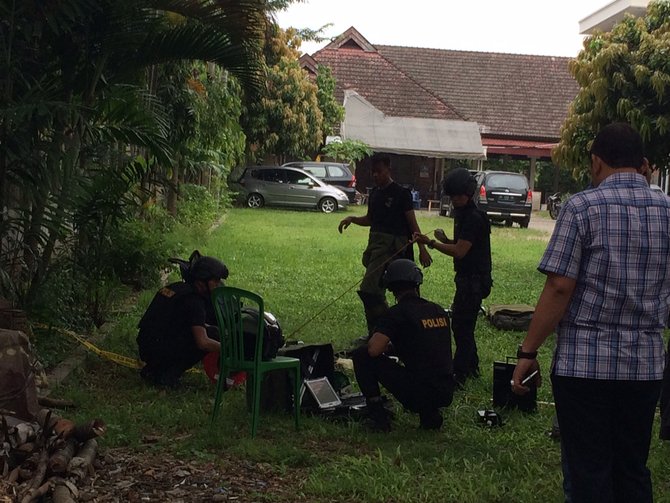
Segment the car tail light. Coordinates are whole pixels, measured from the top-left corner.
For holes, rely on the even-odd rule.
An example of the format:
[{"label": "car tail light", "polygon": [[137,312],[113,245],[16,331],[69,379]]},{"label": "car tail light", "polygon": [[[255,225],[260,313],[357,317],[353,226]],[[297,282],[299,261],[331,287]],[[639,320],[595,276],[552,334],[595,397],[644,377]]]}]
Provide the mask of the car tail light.
[{"label": "car tail light", "polygon": [[480,187],[479,200],[482,202],[486,202],[486,188],[484,184],[483,183]]},{"label": "car tail light", "polygon": [[527,192],[526,204],[532,204],[532,190],[529,189]]},{"label": "car tail light", "polygon": [[350,182],[349,183],[348,187],[353,188],[357,187],[356,186],[356,179],[355,175],[352,175],[352,178]]}]

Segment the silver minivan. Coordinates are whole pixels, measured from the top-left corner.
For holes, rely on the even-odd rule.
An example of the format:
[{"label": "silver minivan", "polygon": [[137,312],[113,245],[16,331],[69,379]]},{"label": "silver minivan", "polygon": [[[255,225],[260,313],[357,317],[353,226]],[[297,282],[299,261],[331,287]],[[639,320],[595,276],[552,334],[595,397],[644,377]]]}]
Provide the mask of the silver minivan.
[{"label": "silver minivan", "polygon": [[310,174],[299,168],[279,166],[253,166],[245,168],[239,177],[231,176],[231,187],[242,195],[247,206],[251,208],[259,208],[265,205],[272,206],[282,206],[314,208],[326,213],[330,213],[339,209],[346,209],[349,202],[347,195],[339,189],[327,184]]}]

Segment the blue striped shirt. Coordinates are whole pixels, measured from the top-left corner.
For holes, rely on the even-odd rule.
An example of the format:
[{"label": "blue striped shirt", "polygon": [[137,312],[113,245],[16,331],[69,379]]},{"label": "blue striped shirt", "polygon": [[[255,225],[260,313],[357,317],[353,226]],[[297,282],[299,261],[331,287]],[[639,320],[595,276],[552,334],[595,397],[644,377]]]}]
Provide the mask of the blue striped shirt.
[{"label": "blue striped shirt", "polygon": [[664,348],[662,334],[668,315],[670,298],[670,198],[660,192],[649,189],[643,175],[623,172],[610,175],[596,188],[583,191],[570,198],[561,209],[552,237],[538,267],[542,273],[553,273],[576,280],[576,287],[565,314],[557,328],[557,341],[552,367],[556,375],[596,379],[647,381],[661,379],[664,366]]}]

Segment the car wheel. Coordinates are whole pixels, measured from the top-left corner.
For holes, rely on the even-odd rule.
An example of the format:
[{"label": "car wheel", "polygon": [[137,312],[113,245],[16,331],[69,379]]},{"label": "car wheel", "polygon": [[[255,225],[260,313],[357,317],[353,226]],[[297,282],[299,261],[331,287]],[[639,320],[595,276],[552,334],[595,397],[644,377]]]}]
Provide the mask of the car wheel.
[{"label": "car wheel", "polygon": [[264,206],[264,201],[263,196],[257,193],[251,193],[253,194],[249,194],[247,198],[246,203],[249,208],[260,208]]},{"label": "car wheel", "polygon": [[337,203],[334,198],[329,197],[325,197],[319,201],[318,208],[324,213],[330,213],[334,212],[337,208]]},{"label": "car wheel", "polygon": [[527,217],[525,218],[519,222],[521,228],[528,228],[530,220],[530,217]]}]

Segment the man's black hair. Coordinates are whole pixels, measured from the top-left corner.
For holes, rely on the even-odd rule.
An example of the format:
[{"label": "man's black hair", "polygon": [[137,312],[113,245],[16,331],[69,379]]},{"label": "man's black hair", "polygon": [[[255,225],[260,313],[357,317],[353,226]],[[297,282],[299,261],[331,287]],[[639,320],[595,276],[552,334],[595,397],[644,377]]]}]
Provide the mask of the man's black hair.
[{"label": "man's black hair", "polygon": [[465,195],[472,198],[476,190],[477,182],[475,178],[467,168],[457,168],[448,172],[443,181],[442,184],[444,194],[452,197],[455,196]]},{"label": "man's black hair", "polygon": [[382,165],[388,168],[390,168],[391,163],[390,158],[388,155],[376,154],[372,156],[371,161],[371,165],[373,168],[379,165]]},{"label": "man's black hair", "polygon": [[644,149],[642,139],[638,132],[626,123],[619,122],[612,123],[602,128],[596,136],[590,150],[590,154],[598,156],[606,164],[612,168],[632,168],[639,169],[644,161]]}]

